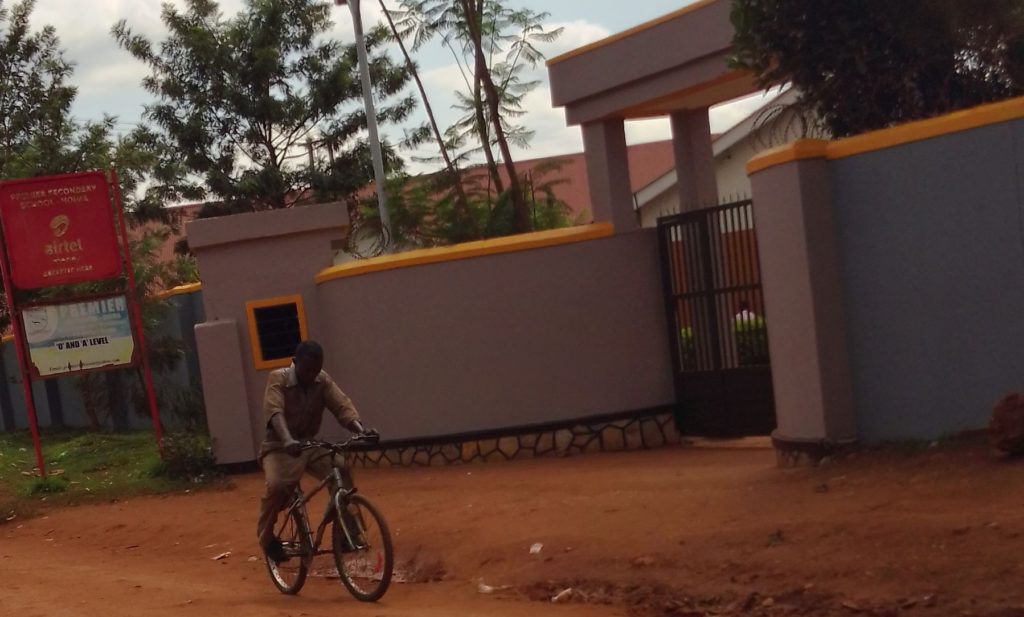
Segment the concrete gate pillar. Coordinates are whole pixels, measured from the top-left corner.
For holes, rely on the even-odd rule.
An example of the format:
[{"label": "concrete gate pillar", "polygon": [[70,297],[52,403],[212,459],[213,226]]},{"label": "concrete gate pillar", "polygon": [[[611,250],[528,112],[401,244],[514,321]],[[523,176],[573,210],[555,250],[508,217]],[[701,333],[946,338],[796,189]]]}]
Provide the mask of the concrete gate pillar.
[{"label": "concrete gate pillar", "polygon": [[717,205],[718,194],[709,118],[708,107],[681,111],[670,114],[679,196],[680,211],[684,212]]},{"label": "concrete gate pillar", "polygon": [[764,153],[747,165],[754,193],[754,211],[769,332],[769,343],[778,427],[772,437],[782,461],[797,462],[804,453],[815,460],[838,448],[847,446],[858,437],[853,384],[846,339],[836,217],[833,207],[831,180],[823,142],[797,142],[793,159],[777,164]]},{"label": "concrete gate pillar", "polygon": [[624,121],[620,119],[612,119],[586,124],[582,128],[589,187],[595,223],[613,223],[616,233],[634,231],[640,227],[633,208],[632,195],[624,128]]}]

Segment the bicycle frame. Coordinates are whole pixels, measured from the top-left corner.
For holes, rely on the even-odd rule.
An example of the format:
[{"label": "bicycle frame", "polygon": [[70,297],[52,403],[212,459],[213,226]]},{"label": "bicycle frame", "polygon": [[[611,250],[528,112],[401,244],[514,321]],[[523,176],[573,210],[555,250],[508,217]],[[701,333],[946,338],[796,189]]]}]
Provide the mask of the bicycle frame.
[{"label": "bicycle frame", "polygon": [[[337,518],[350,544],[355,545],[351,532],[345,524],[345,520],[340,514],[350,495],[356,493],[356,488],[344,489],[339,469],[332,466],[331,473],[318,482],[314,489],[304,493],[299,486],[295,487],[296,497],[292,505],[283,513],[287,517],[298,508],[307,522],[307,531],[312,549],[312,553],[310,556],[330,554],[333,550],[319,550],[327,527],[332,520],[332,513],[336,512],[340,515]],[[308,524],[309,518],[306,510],[306,506],[312,498],[330,484],[337,487],[325,506],[325,510],[316,532],[315,538]]]},{"label": "bicycle frame", "polygon": [[[283,510],[285,521],[280,525],[275,524],[275,536],[284,552],[280,557],[268,548],[264,550],[267,569],[274,584],[283,594],[294,595],[302,589],[316,556],[332,554],[341,582],[358,601],[371,602],[379,600],[389,588],[394,571],[394,551],[387,524],[378,510],[371,502],[359,495],[343,458],[356,446],[378,443],[379,435],[374,431],[367,431],[339,444],[316,440],[289,443],[287,447],[274,448],[296,456],[306,452],[302,465],[307,471],[314,462],[313,470],[324,475],[307,493],[297,481],[291,488],[289,503]],[[328,492],[323,515],[314,533],[307,511],[309,502],[326,487]],[[331,538],[325,539],[328,524],[332,525]],[[281,569],[280,564],[291,560],[292,564]],[[326,541],[330,546],[327,551],[320,548]]]}]

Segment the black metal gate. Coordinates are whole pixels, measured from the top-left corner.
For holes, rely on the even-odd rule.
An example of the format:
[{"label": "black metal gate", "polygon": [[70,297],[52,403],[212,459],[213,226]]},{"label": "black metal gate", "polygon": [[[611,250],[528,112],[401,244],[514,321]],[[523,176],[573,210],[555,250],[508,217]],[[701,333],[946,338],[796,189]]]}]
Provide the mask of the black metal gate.
[{"label": "black metal gate", "polygon": [[686,434],[713,437],[730,437],[768,434],[776,427],[768,343],[768,336],[751,200],[665,217],[657,220],[669,330],[682,428]]}]

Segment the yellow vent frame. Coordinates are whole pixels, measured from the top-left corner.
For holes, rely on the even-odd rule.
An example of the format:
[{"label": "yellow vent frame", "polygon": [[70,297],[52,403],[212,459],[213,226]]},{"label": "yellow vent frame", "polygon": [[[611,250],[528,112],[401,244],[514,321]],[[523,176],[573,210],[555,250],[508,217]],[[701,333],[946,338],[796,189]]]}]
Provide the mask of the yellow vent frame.
[{"label": "yellow vent frame", "polygon": [[305,341],[308,337],[307,324],[302,295],[289,295],[246,302],[245,306],[248,324],[249,335],[254,367],[258,370],[269,370],[290,366],[292,358],[284,358],[272,360],[264,360],[256,323],[255,312],[258,309],[292,304],[296,306],[296,312],[299,323],[300,339]]}]

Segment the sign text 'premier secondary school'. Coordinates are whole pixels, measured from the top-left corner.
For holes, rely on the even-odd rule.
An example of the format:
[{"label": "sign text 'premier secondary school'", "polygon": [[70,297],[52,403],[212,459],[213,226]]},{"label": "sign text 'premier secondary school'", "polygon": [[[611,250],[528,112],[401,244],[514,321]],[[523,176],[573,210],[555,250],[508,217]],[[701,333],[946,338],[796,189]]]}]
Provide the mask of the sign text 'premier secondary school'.
[{"label": "sign text 'premier secondary school'", "polygon": [[108,185],[102,172],[7,184],[0,188],[0,208],[12,271],[13,282],[19,289],[33,289],[110,278],[120,273],[121,268],[116,231],[111,211]]}]

